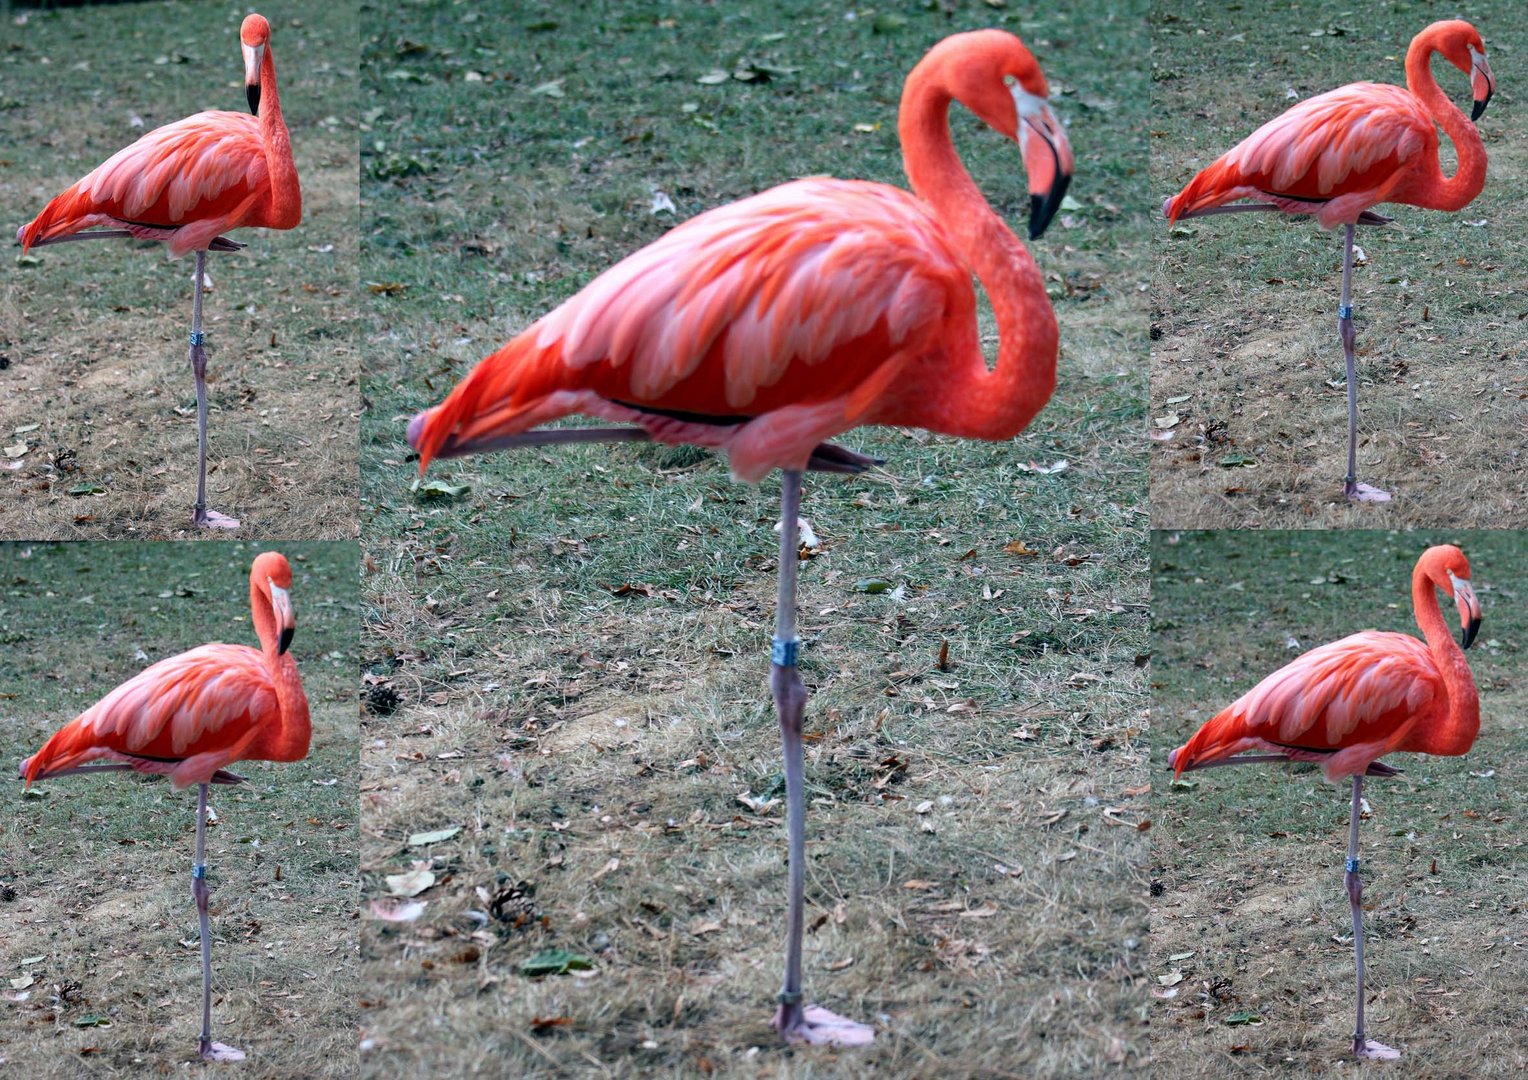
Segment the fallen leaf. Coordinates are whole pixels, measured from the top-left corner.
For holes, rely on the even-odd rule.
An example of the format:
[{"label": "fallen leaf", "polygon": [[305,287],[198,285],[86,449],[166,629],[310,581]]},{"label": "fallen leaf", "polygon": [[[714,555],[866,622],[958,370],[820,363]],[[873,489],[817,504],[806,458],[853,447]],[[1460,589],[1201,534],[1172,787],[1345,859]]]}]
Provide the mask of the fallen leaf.
[{"label": "fallen leaf", "polygon": [[385,880],[389,890],[394,896],[413,897],[435,885],[436,875],[428,869],[420,869],[401,874],[387,876]]},{"label": "fallen leaf", "polygon": [[451,826],[446,828],[432,831],[416,833],[410,835],[407,842],[408,846],[425,846],[447,840],[461,832],[461,826]]},{"label": "fallen leaf", "polygon": [[425,480],[416,477],[409,488],[422,499],[456,498],[464,495],[470,492],[471,488],[470,484],[452,484],[443,480],[435,479]]},{"label": "fallen leaf", "polygon": [[559,974],[565,974],[571,971],[592,970],[594,965],[590,957],[558,948],[544,950],[521,962],[519,966],[520,974],[531,977]]}]

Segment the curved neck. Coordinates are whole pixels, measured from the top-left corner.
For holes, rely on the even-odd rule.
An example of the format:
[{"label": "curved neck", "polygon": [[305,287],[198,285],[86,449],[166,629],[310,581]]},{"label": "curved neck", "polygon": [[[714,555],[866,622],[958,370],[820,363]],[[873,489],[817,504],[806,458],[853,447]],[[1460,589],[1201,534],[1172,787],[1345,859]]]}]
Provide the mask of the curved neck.
[{"label": "curved neck", "polygon": [[252,576],[250,587],[251,618],[277,699],[280,712],[280,727],[262,735],[259,756],[264,760],[295,761],[306,757],[311,737],[311,726],[308,703],[302,689],[295,661],[290,653],[278,654],[279,629],[271,602]]},{"label": "curved neck", "polygon": [[933,207],[936,216],[982,284],[993,306],[1000,338],[996,368],[988,371],[972,326],[968,341],[947,343],[953,357],[961,347],[973,355],[974,363],[953,365],[948,374],[948,402],[957,407],[940,409],[937,429],[950,435],[1002,441],[1018,433],[1046,405],[1054,386],[1059,331],[1041,274],[1026,248],[992,210],[959,159],[952,142],[947,118],[952,96],[936,82],[915,72],[906,85],[899,112],[899,132],[905,167],[913,190]]},{"label": "curved neck", "polygon": [[1447,211],[1456,211],[1468,205],[1483,189],[1486,172],[1486,156],[1482,140],[1476,128],[1438,86],[1431,69],[1431,58],[1439,50],[1433,39],[1424,35],[1414,40],[1408,51],[1405,64],[1408,88],[1418,98],[1454,144],[1459,166],[1452,178],[1445,177],[1435,159],[1431,164],[1434,175],[1429,188],[1419,196],[1417,205]]},{"label": "curved neck", "polygon": [[270,181],[273,219],[268,227],[293,228],[301,221],[301,193],[288,131],[282,115],[277,86],[272,49],[267,45],[261,62],[259,112],[258,118]]},{"label": "curved neck", "polygon": [[1440,749],[1428,749],[1432,753],[1462,753],[1472,744],[1479,727],[1479,708],[1478,695],[1463,651],[1452,636],[1438,601],[1438,590],[1420,562],[1413,573],[1412,589],[1415,616],[1447,690],[1449,704],[1446,718],[1429,732],[1429,742]]}]

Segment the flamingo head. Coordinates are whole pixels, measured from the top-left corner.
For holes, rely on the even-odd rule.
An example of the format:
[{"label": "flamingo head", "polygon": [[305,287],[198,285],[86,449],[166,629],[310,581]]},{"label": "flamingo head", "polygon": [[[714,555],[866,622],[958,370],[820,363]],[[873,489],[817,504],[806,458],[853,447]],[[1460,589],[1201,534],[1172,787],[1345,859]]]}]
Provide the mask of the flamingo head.
[{"label": "flamingo head", "polygon": [[1459,612],[1461,628],[1460,642],[1461,648],[1468,649],[1476,638],[1481,622],[1481,606],[1470,582],[1470,565],[1463,552],[1453,545],[1441,545],[1428,550],[1428,555],[1432,557],[1434,570],[1430,576],[1434,584],[1454,600]]},{"label": "flamingo head", "polygon": [[1023,155],[1031,200],[1029,235],[1031,241],[1041,236],[1059,208],[1072,177],[1074,162],[1065,129],[1050,107],[1048,85],[1039,64],[1019,38],[1009,32],[992,29],[954,35],[937,45],[919,66],[932,65],[949,93],[999,133],[1018,142]]},{"label": "flamingo head", "polygon": [[292,571],[286,558],[278,552],[264,552],[256,558],[251,570],[251,588],[257,602],[262,599],[269,604],[278,634],[277,655],[287,653],[295,633],[295,613],[291,600]]},{"label": "flamingo head", "polygon": [[1447,60],[1471,79],[1473,105],[1471,120],[1476,121],[1483,114],[1494,92],[1494,80],[1487,60],[1484,42],[1479,32],[1469,23],[1462,20],[1444,20],[1429,26],[1418,38],[1426,37],[1430,46],[1442,54]]},{"label": "flamingo head", "polygon": [[269,42],[270,28],[268,21],[256,12],[245,17],[241,27],[241,40],[246,72],[246,95],[251,113],[258,116],[261,93],[261,72],[263,58]]}]

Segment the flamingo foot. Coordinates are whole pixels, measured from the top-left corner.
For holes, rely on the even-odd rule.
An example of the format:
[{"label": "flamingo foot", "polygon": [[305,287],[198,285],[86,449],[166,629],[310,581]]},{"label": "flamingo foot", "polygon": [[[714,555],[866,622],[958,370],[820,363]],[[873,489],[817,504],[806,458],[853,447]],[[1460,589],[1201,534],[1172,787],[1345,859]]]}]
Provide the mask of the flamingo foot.
[{"label": "flamingo foot", "polygon": [[1390,493],[1370,485],[1354,481],[1345,482],[1344,493],[1349,500],[1359,502],[1375,502],[1380,503],[1390,501],[1392,497]]},{"label": "flamingo foot", "polygon": [[196,512],[194,518],[195,524],[200,528],[231,531],[239,528],[240,522],[236,519],[212,510],[203,509]]},{"label": "flamingo foot", "polygon": [[202,1039],[199,1050],[200,1056],[205,1060],[213,1062],[232,1062],[244,1060],[246,1056],[244,1052],[221,1043]]},{"label": "flamingo foot", "polygon": [[1354,1037],[1352,1051],[1357,1058],[1364,1060],[1397,1060],[1402,1056],[1400,1051],[1380,1043],[1359,1037]]},{"label": "flamingo foot", "polygon": [[874,1029],[870,1026],[850,1020],[817,1005],[802,1007],[798,1004],[791,1006],[781,1004],[771,1024],[787,1042],[792,1044],[829,1045],[851,1047],[869,1045],[874,1039]]}]

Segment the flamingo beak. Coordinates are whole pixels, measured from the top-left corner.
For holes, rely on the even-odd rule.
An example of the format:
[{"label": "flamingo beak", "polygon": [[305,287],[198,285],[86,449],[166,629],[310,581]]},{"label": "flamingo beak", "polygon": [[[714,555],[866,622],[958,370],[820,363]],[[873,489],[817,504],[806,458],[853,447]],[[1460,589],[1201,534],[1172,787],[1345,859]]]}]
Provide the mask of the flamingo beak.
[{"label": "flamingo beak", "polygon": [[1018,139],[1025,163],[1031,199],[1029,238],[1032,242],[1042,235],[1061,206],[1072,177],[1074,160],[1064,128],[1044,99],[1015,86],[1012,90],[1018,110]]},{"label": "flamingo beak", "polygon": [[278,646],[277,651],[279,655],[285,654],[289,648],[295,632],[295,614],[288,591],[270,582],[269,587],[272,607],[279,630]]},{"label": "flamingo beak", "polygon": [[1472,85],[1473,107],[1471,117],[1472,122],[1477,121],[1484,113],[1494,92],[1494,80],[1488,63],[1484,54],[1476,52],[1472,49],[1473,68],[1471,81]]},{"label": "flamingo beak", "polygon": [[258,45],[254,46],[244,45],[242,48],[245,62],[246,76],[246,94],[251,114],[258,115],[261,92],[261,67],[265,46]]},{"label": "flamingo beak", "polygon": [[1460,644],[1462,649],[1468,649],[1476,639],[1481,622],[1481,608],[1477,597],[1469,583],[1450,574],[1450,579],[1453,586],[1454,596],[1460,616],[1461,624]]}]

